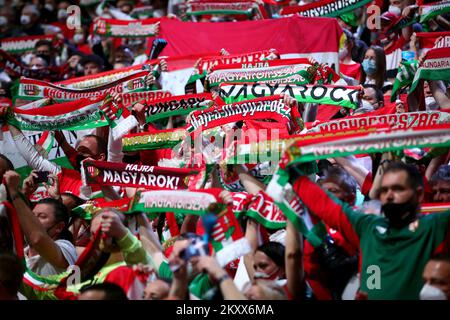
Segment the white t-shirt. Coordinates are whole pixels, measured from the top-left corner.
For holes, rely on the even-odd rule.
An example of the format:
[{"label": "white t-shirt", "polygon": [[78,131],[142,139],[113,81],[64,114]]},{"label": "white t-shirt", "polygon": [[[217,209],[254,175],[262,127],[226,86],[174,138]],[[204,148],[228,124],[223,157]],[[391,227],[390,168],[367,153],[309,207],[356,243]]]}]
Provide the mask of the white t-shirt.
[{"label": "white t-shirt", "polygon": [[[27,267],[33,272],[39,275],[44,276],[53,275],[61,273],[67,270],[63,268],[57,268],[52,265],[39,255],[35,255],[37,256],[30,257],[26,259]],[[55,242],[60,248],[63,255],[67,261],[69,265],[74,265],[77,259],[77,254],[75,246],[70,242],[66,240],[56,240]],[[29,246],[24,250],[26,255],[29,250]]]}]

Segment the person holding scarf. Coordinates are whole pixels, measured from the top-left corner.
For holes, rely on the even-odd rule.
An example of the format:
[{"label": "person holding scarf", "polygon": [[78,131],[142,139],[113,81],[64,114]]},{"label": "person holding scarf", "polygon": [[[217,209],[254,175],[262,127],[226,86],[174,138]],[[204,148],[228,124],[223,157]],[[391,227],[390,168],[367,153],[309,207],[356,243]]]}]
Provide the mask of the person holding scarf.
[{"label": "person holding scarf", "polygon": [[418,299],[423,285],[422,271],[428,260],[435,254],[441,251],[448,251],[450,242],[449,224],[450,220],[450,211],[424,216],[419,215],[420,203],[424,194],[422,177],[415,167],[399,162],[395,162],[388,166],[384,172],[381,184],[380,200],[383,216],[369,215],[355,210],[321,189],[318,185],[311,181],[303,172],[304,165],[291,168],[291,182],[294,190],[307,208],[331,227],[338,230],[345,229],[352,229],[359,239],[362,258],[362,264],[359,296],[365,296],[369,299]]}]

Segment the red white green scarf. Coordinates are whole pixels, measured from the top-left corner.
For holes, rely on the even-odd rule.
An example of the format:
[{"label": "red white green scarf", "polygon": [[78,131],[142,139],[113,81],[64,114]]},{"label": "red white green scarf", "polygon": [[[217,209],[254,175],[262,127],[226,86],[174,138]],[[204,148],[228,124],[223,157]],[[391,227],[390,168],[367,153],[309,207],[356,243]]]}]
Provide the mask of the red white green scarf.
[{"label": "red white green scarf", "polygon": [[39,152],[47,159],[48,159],[48,155],[50,151],[53,147],[55,140],[53,131],[45,131],[41,136],[39,140],[36,143],[35,147],[37,147],[38,151]]},{"label": "red white green scarf", "polygon": [[208,109],[194,112],[190,118],[190,123],[187,127],[187,131],[193,132],[200,128],[203,130],[209,129],[229,123],[249,119],[253,120],[258,119],[272,119],[281,122],[288,122],[291,118],[291,108],[287,106],[283,103],[283,99],[279,96],[274,96],[256,99],[250,101],[246,101],[217,106],[212,107]]},{"label": "red white green scarf", "polygon": [[210,87],[218,86],[221,83],[246,83],[250,82],[271,83],[292,83],[303,84],[312,83],[315,77],[316,71],[312,66],[308,59],[288,59],[282,60],[267,61],[243,65],[241,64],[234,64],[225,66],[215,67],[211,73],[206,77]]},{"label": "red white green scarf", "polygon": [[246,15],[250,17],[255,16],[260,19],[267,18],[267,14],[265,11],[263,6],[258,1],[254,0],[226,1],[228,0],[213,1],[209,0],[189,0],[186,5],[186,15],[211,15],[215,14],[226,15]]},{"label": "red white green scarf", "polygon": [[11,54],[18,55],[22,54],[26,52],[33,51],[37,42],[41,40],[45,40],[53,42],[56,46],[57,42],[57,38],[53,35],[39,35],[35,36],[23,36],[19,37],[5,38],[0,40],[0,49],[5,51]]},{"label": "red white green scarf", "polygon": [[418,67],[418,63],[417,59],[412,61],[402,61],[399,67],[393,87],[391,95],[391,102],[394,102],[397,98],[397,94],[398,90],[405,87],[409,85],[413,82],[414,76],[417,71]]},{"label": "red white green scarf", "polygon": [[211,243],[216,253],[216,258],[219,264],[223,267],[229,263],[242,256],[251,252],[251,248],[247,239],[245,238],[237,219],[229,206],[217,215],[217,220],[213,227],[212,234]]},{"label": "red white green scarf", "polygon": [[124,94],[134,92],[146,90],[145,78],[148,74],[148,71],[143,71],[138,73],[130,75],[111,83],[87,89],[70,89],[60,86],[58,86],[48,82],[25,78],[21,78],[18,93],[18,98],[29,100],[35,100],[43,98],[53,98],[58,101],[71,101],[86,98],[98,97],[106,93],[110,93],[115,92]]},{"label": "red white green scarf", "polygon": [[[109,124],[102,111],[110,106],[103,95],[94,99],[82,99],[75,101],[68,102],[50,105],[34,109],[21,109],[15,108],[10,111],[7,116],[7,122],[23,130],[38,131],[61,130],[77,130],[93,128],[104,126]],[[116,117],[120,117],[121,110],[116,110]]]},{"label": "red white green scarf", "polygon": [[417,71],[415,75],[410,89],[410,93],[414,91],[420,80],[437,80],[450,81],[450,47],[446,47],[442,48],[438,48],[432,49],[428,51],[422,64]]},{"label": "red white green scarf", "polygon": [[424,214],[435,213],[439,213],[444,212],[450,210],[450,203],[446,202],[448,203],[431,203],[421,204],[421,213]]},{"label": "red white green scarf", "polygon": [[132,152],[137,151],[158,149],[171,148],[179,143],[187,137],[187,131],[184,129],[169,129],[167,130],[161,130],[154,132],[147,132],[132,134],[125,135],[122,140],[123,152]]},{"label": "red white green scarf", "polygon": [[279,57],[279,53],[275,50],[264,50],[262,51],[258,51],[247,53],[242,54],[224,55],[209,57],[202,58],[199,63],[197,68],[199,73],[201,74],[215,66],[221,67],[227,65],[235,64],[238,63],[243,64],[254,63],[266,60],[266,59],[271,53]]},{"label": "red white green scarf", "polygon": [[353,11],[358,8],[363,6],[372,1],[370,0],[320,0],[312,3],[307,4],[299,6],[292,6],[286,7],[281,10],[281,15],[288,15],[297,13],[302,16],[309,17],[336,17],[340,16],[345,13]]},{"label": "red white green scarf", "polygon": [[151,122],[159,119],[166,118],[171,116],[186,115],[195,110],[202,110],[211,107],[213,104],[211,93],[204,93],[202,94],[197,94],[174,96],[161,99],[154,99],[145,102],[146,109],[145,112],[147,122]]},{"label": "red white green scarf", "polygon": [[306,103],[312,103],[332,105],[336,105],[354,109],[358,107],[360,99],[360,87],[350,86],[326,85],[314,85],[276,84],[272,85],[268,84],[253,83],[247,84],[237,84],[221,83],[219,95],[226,103],[230,103],[254,99],[260,97],[276,95],[283,93],[288,94],[299,102]]},{"label": "red white green scarf", "polygon": [[419,8],[420,19],[419,22],[422,23],[426,22],[434,18],[439,15],[442,15],[450,11],[450,2],[449,0],[446,0],[442,1],[438,1],[436,2],[423,5],[422,4]]},{"label": "red white green scarf", "polygon": [[95,87],[117,81],[131,75],[139,73],[143,71],[143,65],[137,65],[124,68],[102,72],[94,75],[90,75],[86,76],[73,78],[55,83],[57,85],[72,89],[87,89]]},{"label": "red white green scarf", "polygon": [[49,67],[39,70],[33,70],[20,61],[15,58],[11,55],[5,51],[0,49],[0,68],[2,69],[12,78],[28,77],[44,79],[52,79],[59,80],[67,69],[64,67]]},{"label": "red white green scarf", "polygon": [[82,176],[83,184],[90,186],[112,186],[133,187],[137,188],[169,190],[189,189],[193,190],[198,189],[203,185],[205,178],[205,169],[186,169],[150,166],[146,165],[127,164],[102,161],[89,161],[85,160],[83,163]]},{"label": "red white green scarf", "polygon": [[416,33],[416,37],[420,48],[423,50],[428,50],[433,48],[437,48],[450,47],[450,31],[445,31],[443,32],[420,32]]},{"label": "red white green scarf", "polygon": [[156,30],[157,24],[161,21],[157,18],[153,18],[141,20],[121,20],[115,19],[97,18],[93,23],[93,34],[106,37],[130,38],[131,37],[151,37],[156,35],[157,28]]},{"label": "red white green scarf", "polygon": [[145,191],[137,193],[131,204],[130,211],[139,211],[148,213],[165,212],[171,212],[184,214],[203,215],[207,212],[207,208],[211,204],[219,202],[220,197],[219,196],[223,189],[202,189],[200,190],[157,190]]},{"label": "red white green scarf", "polygon": [[430,126],[430,127],[437,124],[450,123],[450,113],[437,111],[426,111],[422,112],[416,112],[400,113],[362,117],[348,117],[341,119],[319,124],[308,132],[332,132],[381,125],[386,125],[393,129],[408,129],[417,127]]}]

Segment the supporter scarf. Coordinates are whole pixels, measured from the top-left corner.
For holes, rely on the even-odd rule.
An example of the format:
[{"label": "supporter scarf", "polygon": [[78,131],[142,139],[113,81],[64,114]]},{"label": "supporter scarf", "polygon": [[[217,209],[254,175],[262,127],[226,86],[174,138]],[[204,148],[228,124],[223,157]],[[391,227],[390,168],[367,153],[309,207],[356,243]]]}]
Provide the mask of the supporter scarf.
[{"label": "supporter scarf", "polygon": [[428,4],[422,5],[419,8],[420,18],[419,22],[422,23],[429,21],[429,20],[434,18],[439,15],[442,15],[450,11],[450,1],[448,0],[443,0],[445,1],[440,1]]},{"label": "supporter scarf", "polygon": [[290,137],[292,138],[277,139],[254,142],[246,143],[238,143],[234,145],[232,149],[227,150],[225,157],[225,162],[228,164],[250,164],[259,163],[267,161],[271,161],[275,162],[280,159],[280,156],[285,148],[295,141],[295,136]]},{"label": "supporter scarf", "polygon": [[178,144],[187,137],[187,131],[184,129],[169,129],[167,130],[159,130],[155,132],[147,132],[132,134],[125,135],[122,140],[123,150],[125,152],[130,152],[147,150],[160,149],[171,148]]},{"label": "supporter scarf", "polygon": [[87,89],[95,87],[117,81],[131,75],[138,74],[143,71],[143,65],[136,65],[138,66],[133,66],[99,73],[94,75],[90,75],[86,76],[73,78],[55,83],[57,85],[62,86],[69,89]]},{"label": "supporter scarf", "polygon": [[139,211],[148,213],[165,212],[171,212],[184,214],[203,215],[207,213],[208,205],[219,202],[220,197],[219,196],[223,189],[204,189],[196,191],[191,190],[187,191],[183,190],[158,190],[144,191],[137,193],[130,207],[130,211]]},{"label": "supporter scarf", "polygon": [[259,223],[263,226],[270,229],[275,229],[284,228],[286,225],[286,219],[282,211],[275,205],[273,200],[267,193],[263,191],[259,191],[257,195],[255,195],[252,201],[247,210],[246,215],[250,217]]},{"label": "supporter scarf", "polygon": [[417,59],[412,61],[402,61],[399,67],[393,87],[391,95],[391,102],[394,102],[397,96],[398,90],[407,86],[411,84],[413,81],[414,76],[418,68],[418,63]]},{"label": "supporter scarf", "polygon": [[91,221],[94,214],[104,208],[114,208],[124,213],[128,212],[130,208],[131,198],[125,198],[118,200],[101,202],[97,201],[90,201],[86,203],[72,209],[72,213],[76,215],[82,219],[87,221]]},{"label": "supporter scarf", "polygon": [[286,150],[281,161],[283,163],[304,163],[322,159],[377,152],[381,152],[394,151],[413,148],[436,147],[446,147],[450,146],[450,124],[443,124],[426,127],[419,127],[403,130],[399,129],[395,130],[378,129],[369,133],[363,129],[359,130],[360,133],[353,133],[359,131],[353,130],[344,131],[344,136],[336,136],[330,140],[329,138],[315,141],[312,139],[305,143],[304,141],[298,140],[290,147]]},{"label": "supporter scarf", "polygon": [[172,190],[187,189],[194,190],[200,188],[204,182],[205,178],[205,172],[204,168],[200,169],[186,169],[151,166],[109,162],[103,161],[91,161],[85,160],[83,163],[82,176],[83,184],[90,186],[113,186],[132,187],[150,189],[168,189]]},{"label": "supporter scarf", "polygon": [[219,264],[223,267],[229,263],[242,256],[251,252],[251,248],[247,239],[245,238],[241,228],[237,219],[229,206],[218,214],[217,215],[217,220],[212,229],[212,236],[210,240],[213,247],[216,253],[216,258]]},{"label": "supporter scarf", "polygon": [[419,48],[423,50],[428,50],[433,48],[437,48],[450,47],[450,31],[447,31],[443,32],[420,32],[416,33],[416,37],[419,44]]},{"label": "supporter scarf", "polygon": [[201,74],[215,66],[222,67],[226,65],[234,64],[239,63],[244,64],[249,63],[253,63],[266,60],[266,59],[271,53],[279,57],[278,51],[272,49],[270,50],[264,50],[241,54],[225,55],[210,57],[201,58],[197,68],[199,73]]},{"label": "supporter scarf", "polygon": [[211,107],[213,104],[211,93],[204,93],[202,94],[197,94],[174,96],[162,99],[155,99],[151,101],[145,102],[146,108],[145,112],[146,118],[146,122],[152,122],[156,120],[173,116],[186,115],[195,110],[202,110]]},{"label": "supporter scarf", "polygon": [[[26,264],[24,253],[24,249],[23,236],[15,208],[9,202],[0,203],[0,212],[6,209],[6,213],[10,224],[14,243],[14,250],[16,255],[21,259],[22,259],[25,270],[23,278],[23,283],[25,287],[30,287],[36,297],[45,297],[45,299],[68,299],[72,300],[76,299],[74,294],[66,291],[67,284],[72,276],[69,274],[61,280],[55,280],[50,277],[42,277],[29,270]],[[97,261],[93,261],[92,258],[95,259],[93,252],[101,235],[100,228],[94,235],[94,240],[90,242],[83,252],[76,261],[75,265],[79,267],[82,271],[82,273],[87,274],[97,267]],[[85,281],[85,279],[80,280]]]},{"label": "supporter scarf", "polygon": [[223,125],[227,123],[235,122],[248,119],[250,120],[261,119],[271,119],[280,122],[288,122],[291,118],[291,108],[285,105],[281,97],[276,95],[274,96],[268,97],[241,102],[233,103],[225,105],[215,106],[206,110],[196,111],[190,116],[190,123],[187,127],[187,132],[194,132],[198,129],[204,130]]},{"label": "supporter scarf", "polygon": [[450,113],[437,111],[426,111],[422,112],[416,112],[400,113],[362,117],[348,117],[319,124],[308,132],[331,132],[368,127],[379,125],[386,125],[393,129],[404,129],[402,130],[418,127],[429,126],[433,126],[437,124],[450,123]]},{"label": "supporter scarf", "polygon": [[309,59],[289,59],[285,60],[280,60],[259,62],[251,64],[235,64],[223,67],[214,67],[213,71],[206,77],[210,87],[218,86],[221,83],[246,83],[250,82],[269,83],[286,83],[307,84],[312,83],[315,77],[316,71],[308,60]]},{"label": "supporter scarf", "polygon": [[122,103],[124,107],[129,107],[136,102],[146,101],[150,101],[155,100],[167,98],[173,96],[170,92],[162,90],[148,90],[144,91],[139,91],[122,93],[121,95],[122,99]]},{"label": "supporter scarf", "polygon": [[[82,99],[75,101],[68,102],[50,105],[34,109],[21,109],[15,108],[10,111],[7,116],[7,122],[23,130],[38,131],[61,130],[79,130],[100,127],[110,124],[104,117],[104,113],[100,110],[107,108],[104,95],[94,99]],[[117,113],[123,111],[121,108]]]},{"label": "supporter scarf", "polygon": [[314,103],[321,104],[336,105],[354,109],[358,107],[360,99],[360,87],[329,85],[298,85],[288,84],[284,85],[276,84],[273,85],[256,83],[252,84],[235,84],[221,83],[219,95],[226,103],[232,103],[267,96],[278,95],[282,93],[288,94],[299,102],[306,103]]},{"label": "supporter scarf", "polygon": [[246,15],[249,17],[255,16],[261,19],[263,18],[267,18],[267,14],[265,11],[263,6],[258,3],[258,1],[254,0],[226,1],[228,0],[212,1],[204,0],[198,1],[196,0],[192,1],[192,0],[187,2],[186,7],[186,15],[211,15],[215,14],[226,15],[239,15],[241,14]]},{"label": "supporter scarf", "polygon": [[0,40],[0,49],[12,54],[16,55],[20,55],[24,53],[33,51],[36,43],[40,40],[45,40],[53,42],[56,45],[57,40],[55,35],[39,35],[35,36],[23,36],[19,37],[5,38]]},{"label": "supporter scarf", "polygon": [[340,16],[345,13],[353,11],[358,8],[363,6],[372,1],[370,0],[320,0],[315,2],[300,6],[292,6],[286,7],[281,10],[281,15],[288,15],[297,13],[302,16],[309,17],[318,17],[322,16],[327,17],[336,17]]},{"label": "supporter scarf", "polygon": [[156,35],[157,27],[160,20],[161,19],[153,18],[141,20],[126,20],[108,19],[100,17],[94,21],[93,26],[93,34],[105,37],[116,37],[120,38],[141,37],[151,37]]},{"label": "supporter scarf", "polygon": [[448,203],[429,203],[421,204],[421,212],[422,214],[439,213],[444,212],[450,209],[450,203],[446,202]]},{"label": "supporter scarf", "polygon": [[141,20],[149,18],[152,18],[154,13],[154,9],[153,6],[149,5],[149,6],[136,7],[131,11],[130,16],[135,19]]},{"label": "supporter scarf", "polygon": [[38,152],[40,152],[44,157],[44,158],[48,159],[48,155],[51,149],[52,149],[55,142],[54,133],[51,131],[45,131],[37,142],[35,147],[37,148]]},{"label": "supporter scarf", "polygon": [[35,100],[43,98],[53,98],[58,101],[67,101],[78,100],[84,98],[98,97],[106,93],[111,93],[115,92],[125,94],[133,93],[138,91],[142,91],[146,89],[145,78],[148,74],[148,71],[142,71],[142,72],[128,76],[110,83],[86,89],[70,89],[47,82],[25,78],[21,78],[18,93],[18,98],[29,100]]},{"label": "supporter scarf", "polygon": [[410,89],[410,94],[414,91],[420,80],[437,80],[450,81],[450,46],[445,48],[438,48],[428,51],[426,55],[422,65],[418,69],[415,75]]}]

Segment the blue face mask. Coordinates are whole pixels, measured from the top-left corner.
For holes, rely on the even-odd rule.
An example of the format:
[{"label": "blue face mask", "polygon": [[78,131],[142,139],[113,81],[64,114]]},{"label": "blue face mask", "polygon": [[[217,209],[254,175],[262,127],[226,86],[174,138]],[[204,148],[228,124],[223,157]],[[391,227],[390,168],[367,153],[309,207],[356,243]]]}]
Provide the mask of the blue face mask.
[{"label": "blue face mask", "polygon": [[364,59],[362,63],[362,66],[364,70],[367,75],[371,75],[375,74],[376,70],[376,64],[374,60],[368,59]]}]

